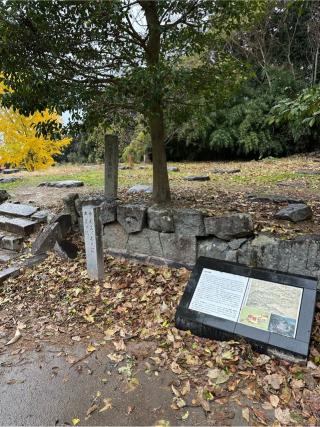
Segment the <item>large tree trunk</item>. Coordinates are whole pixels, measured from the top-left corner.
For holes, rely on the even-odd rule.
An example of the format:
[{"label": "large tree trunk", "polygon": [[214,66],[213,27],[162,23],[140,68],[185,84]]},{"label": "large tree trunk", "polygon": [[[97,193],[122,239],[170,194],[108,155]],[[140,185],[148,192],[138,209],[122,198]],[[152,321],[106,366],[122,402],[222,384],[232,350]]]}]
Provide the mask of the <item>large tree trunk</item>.
[{"label": "large tree trunk", "polygon": [[[149,122],[152,146],[153,168],[153,200],[157,203],[165,203],[170,201],[170,192],[165,149],[165,132],[162,99],[161,88],[158,87],[155,93],[157,94],[155,97],[151,84],[150,97],[154,97],[151,102],[151,107],[147,114]],[[158,2],[151,0],[142,0],[139,2],[142,9],[144,10],[149,31],[149,36],[145,48],[146,58],[148,67],[153,72],[156,70],[160,60],[161,36],[161,31],[158,13]],[[162,85],[161,79],[156,79],[157,85]]]},{"label": "large tree trunk", "polygon": [[150,115],[149,120],[151,135],[152,148],[153,166],[153,200],[157,203],[165,203],[170,201],[170,192],[168,175],[164,139],[165,139],[164,124],[163,112],[160,104],[154,106]]}]

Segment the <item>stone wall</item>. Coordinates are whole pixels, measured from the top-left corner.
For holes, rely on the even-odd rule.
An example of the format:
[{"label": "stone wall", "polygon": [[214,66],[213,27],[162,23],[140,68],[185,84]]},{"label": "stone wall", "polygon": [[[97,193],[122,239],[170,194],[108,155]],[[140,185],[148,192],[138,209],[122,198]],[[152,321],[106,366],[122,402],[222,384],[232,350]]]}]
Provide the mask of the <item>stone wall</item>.
[{"label": "stone wall", "polygon": [[199,256],[203,256],[232,261],[255,267],[260,267],[298,274],[320,277],[320,241],[314,236],[304,236],[291,240],[283,240],[266,234],[254,235],[254,227],[250,214],[234,214],[221,217],[206,217],[200,212],[194,209],[169,209],[139,205],[110,205],[106,202],[103,206],[104,230],[104,247],[109,253],[147,261],[155,263],[164,263],[171,265],[192,267]]},{"label": "stone wall", "polygon": [[73,224],[79,222],[80,230],[82,226],[82,220],[81,213],[83,204],[92,204],[101,206],[101,213],[104,230],[103,237],[105,250],[111,254],[159,264],[191,267],[195,264],[198,257],[203,256],[232,261],[254,267],[258,267],[311,276],[320,278],[320,236],[308,235],[298,237],[292,240],[285,240],[266,234],[255,235],[253,222],[250,215],[241,213],[228,215],[221,217],[206,217],[199,211],[195,209],[171,209],[154,206],[150,207],[139,204],[119,204],[106,202],[103,196],[89,197],[80,197],[72,193],[64,200],[65,210],[71,214]]}]

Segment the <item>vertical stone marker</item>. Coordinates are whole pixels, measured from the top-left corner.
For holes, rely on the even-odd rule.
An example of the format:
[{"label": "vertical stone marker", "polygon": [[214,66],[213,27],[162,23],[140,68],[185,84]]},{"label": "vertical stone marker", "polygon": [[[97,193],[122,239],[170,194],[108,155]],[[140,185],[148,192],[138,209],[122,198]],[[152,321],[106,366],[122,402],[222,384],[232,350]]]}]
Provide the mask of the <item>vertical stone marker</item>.
[{"label": "vertical stone marker", "polygon": [[103,254],[102,231],[102,227],[100,213],[100,207],[96,206],[88,205],[82,208],[85,245],[87,268],[88,275],[90,279],[97,280],[103,280],[104,276],[104,261]]},{"label": "vertical stone marker", "polygon": [[106,134],[105,137],[105,197],[110,200],[114,200],[117,198],[118,182],[118,164],[119,160],[118,145],[118,138],[116,135]]}]

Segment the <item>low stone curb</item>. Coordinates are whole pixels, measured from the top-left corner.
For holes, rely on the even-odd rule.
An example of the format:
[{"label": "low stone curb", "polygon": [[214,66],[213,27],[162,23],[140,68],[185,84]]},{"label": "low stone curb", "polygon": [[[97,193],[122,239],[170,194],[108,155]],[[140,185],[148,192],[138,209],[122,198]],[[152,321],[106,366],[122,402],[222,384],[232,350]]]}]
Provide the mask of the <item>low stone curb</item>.
[{"label": "low stone curb", "polygon": [[40,263],[46,259],[48,255],[46,254],[40,254],[31,257],[25,260],[20,264],[14,265],[11,267],[6,268],[0,271],[0,284],[3,284],[7,279],[17,277],[22,274],[23,270],[27,268],[30,268]]}]

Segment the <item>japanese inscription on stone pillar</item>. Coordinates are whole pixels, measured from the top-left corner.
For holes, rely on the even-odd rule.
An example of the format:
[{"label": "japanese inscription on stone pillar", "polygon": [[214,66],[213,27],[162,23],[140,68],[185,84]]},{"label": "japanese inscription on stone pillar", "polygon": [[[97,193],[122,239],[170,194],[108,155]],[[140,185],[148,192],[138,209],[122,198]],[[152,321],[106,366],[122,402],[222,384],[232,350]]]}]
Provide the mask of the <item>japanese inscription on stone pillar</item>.
[{"label": "japanese inscription on stone pillar", "polygon": [[104,263],[103,254],[102,231],[102,226],[100,216],[100,208],[96,206],[87,205],[82,208],[85,245],[87,268],[89,278],[96,280],[103,280],[104,276]]}]

